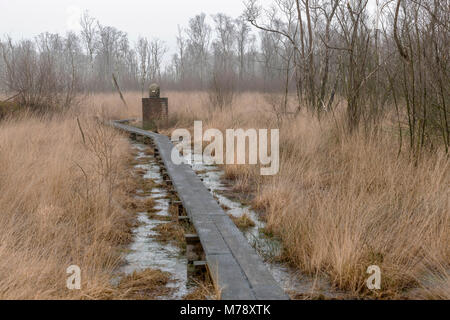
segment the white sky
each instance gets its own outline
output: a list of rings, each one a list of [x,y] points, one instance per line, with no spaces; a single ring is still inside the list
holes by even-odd
[[[46,31],[54,33],[64,34],[69,30],[79,30],[79,18],[82,12],[88,10],[91,16],[95,17],[104,25],[110,25],[128,33],[130,41],[134,43],[139,36],[145,36],[149,38],[157,37],[165,41],[170,49],[170,54],[174,50],[178,25],[186,27],[190,18],[202,12],[209,16],[220,12],[225,13],[235,18],[239,16],[244,10],[243,0],[107,0],[0,0],[0,36],[9,35],[15,40],[32,37]],[[261,3],[272,4],[272,0],[262,0]]]
[[[33,37],[43,32],[48,32],[64,34],[70,30],[78,31],[79,27],[79,18],[82,12],[88,10],[91,16],[95,17],[104,25],[113,26],[128,33],[130,41],[133,45],[140,35],[150,38],[157,37],[165,41],[169,49],[169,54],[174,53],[178,25],[186,28],[189,19],[202,12],[209,16],[221,12],[237,18],[244,10],[243,0],[105,0],[0,0],[0,38],[7,34],[16,40]],[[259,2],[267,7],[273,4],[274,0],[260,0]],[[375,0],[370,0],[373,4],[375,4]]]

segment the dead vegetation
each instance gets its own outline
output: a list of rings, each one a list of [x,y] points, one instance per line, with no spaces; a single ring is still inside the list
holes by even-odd
[[[115,204],[127,198],[129,183],[127,163],[129,149],[127,141],[115,131],[87,118],[80,118],[84,136],[80,133],[75,116],[59,115],[51,117],[25,116],[0,122],[0,209],[0,299],[54,299],[63,298],[76,299],[90,296],[95,292],[107,287],[112,273],[120,261],[119,248],[131,239],[130,229],[133,223],[133,216]],[[82,270],[82,290],[67,290],[66,285],[66,267],[77,264]]]
[[[184,234],[185,234],[183,227],[177,222],[168,222],[160,224],[153,229],[159,233],[154,237],[160,241],[170,241],[178,245],[179,247],[184,248],[186,247],[185,238]]]
[[[448,158],[441,148],[421,155],[418,163],[404,151],[399,156],[393,121],[387,115],[383,121],[382,130],[368,134],[363,131],[347,135],[339,124],[341,115],[337,109],[334,115],[317,120],[306,113],[283,123],[280,136],[281,168],[278,175],[261,178],[256,167],[244,166],[224,166],[227,176],[238,182],[240,190],[254,194],[253,206],[263,211],[270,231],[282,240],[290,263],[307,273],[325,272],[337,288],[348,290],[358,296],[370,294],[365,288],[367,265],[378,264],[382,271],[382,294],[392,297],[449,298],[449,199],[447,182],[449,178]],[[11,213],[2,217],[1,268],[0,295],[6,298],[78,298],[89,296],[108,282],[110,272],[117,265],[118,255],[110,249],[129,240],[130,218],[113,209],[106,214],[110,197],[107,192],[127,192],[129,186],[110,188],[116,183],[133,183],[106,172],[96,159],[94,138],[90,147],[86,147],[75,120],[60,116],[50,120],[31,117],[3,122],[0,128],[1,141],[0,160],[3,169],[0,183],[2,211]],[[204,119],[204,128],[263,127],[277,126],[270,114],[257,111],[265,108],[264,99],[258,94],[240,94],[229,112],[215,111],[212,115],[204,112],[206,97],[203,93],[175,93],[170,93],[171,122],[178,127],[191,128],[193,118]],[[118,156],[108,170],[120,170],[119,162],[126,167],[125,155],[129,149],[117,133],[92,129],[96,123],[81,119],[85,135],[103,135],[115,142],[105,151]],[[81,292],[69,292],[65,288],[66,270],[60,267],[65,258],[67,265],[79,263],[87,268]],[[99,95],[85,105],[101,106],[85,112],[113,118],[121,109],[111,96]],[[130,114],[139,113],[139,95],[126,93]],[[181,233],[167,228],[168,238],[181,239]],[[153,187],[141,181],[138,188],[149,191]],[[72,223],[81,234],[65,231]],[[19,192],[10,186],[25,186]],[[25,266],[11,270],[10,265]],[[50,251],[57,253],[51,255],[39,254]],[[79,243],[93,243],[81,248]],[[18,157],[26,149],[26,157]],[[30,139],[28,132],[34,132]]]
[[[374,295],[378,298],[406,296],[442,299],[450,297],[449,147],[448,2],[420,0],[376,2],[376,16],[372,17],[369,1],[308,1],[278,0],[268,11],[256,0],[247,0],[242,18],[236,21],[224,14],[213,15],[214,27],[209,26],[204,13],[195,16],[177,37],[177,52],[165,73],[160,69],[165,47],[161,41],[140,39],[133,50],[124,32],[103,25],[86,13],[83,17],[80,37],[73,33],[62,36],[45,32],[31,40],[14,41],[10,38],[0,41],[2,89],[17,98],[0,103],[0,209],[0,298],[69,298],[92,297],[103,289],[119,259],[116,248],[130,239],[131,217],[119,209],[115,202],[122,197],[127,209],[151,211],[153,203],[127,199],[131,189],[125,176],[128,145],[116,132],[99,124],[92,116],[102,119],[140,118],[143,87],[151,80],[164,79],[174,87],[204,89],[210,87],[208,92],[170,92],[169,128],[192,128],[194,120],[203,120],[204,128],[280,128],[281,171],[275,176],[261,177],[256,166],[224,166],[225,177],[234,181],[232,190],[265,214],[267,229],[282,240],[289,261],[303,272],[310,274],[326,273],[334,286],[360,296]],[[141,87],[141,93],[126,93],[122,103],[113,94],[94,95],[77,110],[78,122],[71,108],[82,95],[109,88],[112,74],[116,86],[125,89]],[[79,264],[83,271],[83,290],[69,293],[64,287],[65,265]],[[382,271],[382,290],[376,294],[367,290],[365,284],[367,265],[378,264]],[[169,224],[162,229],[168,239],[178,239],[180,231]],[[144,196],[154,187],[141,179],[136,183]],[[244,93],[237,88],[256,88],[265,94]],[[251,36],[249,24],[260,30],[257,39]],[[113,73],[120,70],[119,81]]]
[[[220,291],[217,290],[214,286],[211,280],[207,277],[207,279],[192,280],[194,281],[196,286],[195,289],[183,297],[184,300],[220,300],[220,295],[221,297]]]
[[[121,262],[123,250],[131,239],[131,229],[136,225],[135,212],[152,212],[155,204],[154,199],[135,197],[139,191],[148,192],[157,185],[148,179],[143,179],[142,172],[132,171],[133,157],[128,141],[116,131],[86,116],[78,118],[70,112],[66,114],[41,116],[23,114],[16,118],[8,118],[0,123],[0,208],[0,299],[153,299],[170,294],[170,289],[166,286],[170,279],[169,274],[156,270],[144,270],[123,277],[117,286],[111,286],[111,280]],[[77,264],[81,269],[81,290],[70,290],[66,288],[66,267]]]
[[[227,177],[235,180],[238,191],[253,193],[252,206],[263,212],[268,224],[267,229],[282,240],[290,262],[306,273],[326,272],[335,286],[361,296],[369,294],[365,285],[367,267],[375,263],[382,269],[382,293],[391,297],[409,296],[439,299],[450,294],[450,289],[448,285],[450,253],[448,248],[450,229],[448,180],[449,176],[449,161],[444,148],[438,148],[420,154],[419,161],[407,151],[406,140],[399,155],[396,115],[387,114],[381,121],[378,129],[368,132],[362,128],[349,135],[341,124],[345,122],[345,109],[337,109],[333,113],[318,119],[306,112],[292,119],[287,119],[280,125],[280,173],[271,177],[261,177],[256,166],[224,166]],[[170,110],[171,122],[177,127],[192,128],[194,119],[203,119],[204,129],[217,128],[223,131],[228,128],[273,128],[279,125],[272,115],[263,111],[269,108],[260,94],[240,94],[229,110],[222,112],[218,110],[208,115],[207,94],[170,92]],[[133,94],[128,94],[129,99],[133,100]],[[131,110],[139,107],[137,103]]]
[[[242,230],[246,230],[250,228],[255,226],[255,224],[253,220],[249,217],[248,213],[245,213],[238,217],[231,214],[229,214],[229,216],[234,223],[238,228]]]
[[[166,286],[171,281],[169,273],[158,270],[150,269],[144,269],[146,270],[136,271],[128,275],[123,276],[120,280],[118,286],[108,286],[99,288],[88,296],[81,297],[84,299],[109,300],[155,300],[163,296],[169,295],[173,289]]]
[[[174,244],[180,248],[184,251],[186,249],[186,245],[185,234],[194,234],[196,233],[195,229],[192,224],[188,221],[182,221],[178,219],[178,210],[177,206],[171,205],[169,207],[169,212],[170,216],[160,216],[152,215],[152,217],[157,219],[166,221],[170,220],[172,221],[160,224],[154,228],[154,231],[157,231],[157,235],[153,237],[160,241],[165,242],[170,242]]]
[[[167,285],[170,281],[170,274],[159,270],[147,269],[139,272],[135,272],[122,278],[116,290],[120,293],[113,298],[123,299],[144,300],[152,300],[157,299],[162,296],[167,296],[172,289],[167,287]]]

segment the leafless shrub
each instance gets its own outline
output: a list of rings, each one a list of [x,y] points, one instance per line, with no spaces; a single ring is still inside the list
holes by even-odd
[[[396,116],[400,150],[404,141],[409,141],[409,150],[418,155],[424,150],[444,146],[448,152],[450,144],[448,100],[450,91],[448,46],[450,9],[448,1],[422,0],[376,0],[373,7],[368,0],[356,1],[322,0],[273,0],[273,6],[264,6],[257,0],[247,0],[245,12],[237,20],[222,13],[211,16],[214,24],[210,25],[204,13],[193,17],[185,28],[179,27],[177,39],[177,52],[164,67],[162,62],[166,51],[163,41],[140,39],[135,46],[131,46],[127,34],[113,27],[103,25],[85,13],[81,20],[81,35],[70,34],[65,37],[47,33],[32,41],[22,41],[13,45],[10,39],[1,44],[1,73],[6,91],[20,92],[20,102],[38,110],[44,105],[65,106],[73,100],[74,91],[112,91],[111,74],[115,75],[123,90],[144,90],[146,83],[158,81],[163,87],[187,90],[209,89],[211,107],[222,109],[233,101],[233,93],[251,89],[284,94],[285,114],[288,96],[296,95],[298,114],[304,106],[319,119],[331,110],[335,101],[345,99],[347,114],[345,125],[350,135],[362,126],[367,133],[378,127],[384,115],[394,110]],[[251,25],[259,31],[252,35]]]
[[[222,110],[227,107],[231,105],[233,101],[235,93],[235,81],[234,76],[226,72],[221,73],[219,72],[215,72],[212,79],[210,83],[209,96],[209,101],[211,105],[214,109],[218,109]]]
[[[66,108],[71,105],[75,98],[78,78],[77,77],[73,51],[74,42],[72,38],[61,39],[58,35],[50,34],[43,34],[34,41],[24,40],[14,44],[10,37],[7,42],[1,45],[2,54],[5,65],[5,74],[3,80],[8,91],[19,94],[16,99],[19,104],[35,111],[39,111],[50,109]]]

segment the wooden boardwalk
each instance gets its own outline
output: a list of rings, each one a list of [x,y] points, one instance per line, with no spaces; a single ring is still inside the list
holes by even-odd
[[[221,299],[226,300],[285,300],[289,299],[283,290],[275,280],[258,255],[249,244],[247,240],[216,201],[190,166],[186,164],[176,165],[171,161],[171,153],[174,146],[168,137],[124,124],[125,121],[112,121],[111,126],[129,133],[151,138],[160,155],[175,190],[188,216],[196,230],[205,254],[208,269],[215,284],[221,291]]]

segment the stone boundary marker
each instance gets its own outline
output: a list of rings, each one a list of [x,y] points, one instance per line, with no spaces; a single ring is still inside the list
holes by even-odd
[[[188,216],[195,228],[203,250],[207,266],[216,288],[221,291],[221,300],[288,300],[289,298],[284,291],[276,281],[254,249],[250,245],[247,240],[216,201],[200,179],[188,164],[175,165],[171,159],[171,153],[174,146],[168,137],[124,124],[128,121],[111,121],[109,125],[135,136],[141,136],[149,138],[168,174],[170,181]]]

